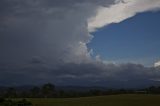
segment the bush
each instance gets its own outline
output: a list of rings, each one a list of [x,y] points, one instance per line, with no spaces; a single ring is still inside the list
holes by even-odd
[[[11,99],[6,100],[2,98],[0,100],[0,106],[32,106],[32,104],[28,101],[25,99],[20,100],[22,101],[17,101],[9,100]]]

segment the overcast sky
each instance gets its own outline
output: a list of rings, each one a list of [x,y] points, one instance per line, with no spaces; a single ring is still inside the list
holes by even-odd
[[[49,82],[59,85],[91,85],[123,87],[134,87],[151,85],[155,84],[159,84],[160,78],[160,51],[159,47],[160,31],[159,32],[160,23],[159,19],[160,15],[159,11],[160,9],[160,0],[0,0],[0,85],[15,85],[38,84]]]

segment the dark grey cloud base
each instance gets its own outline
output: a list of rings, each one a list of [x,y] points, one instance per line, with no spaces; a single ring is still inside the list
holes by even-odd
[[[92,63],[79,64],[71,63],[58,65],[55,67],[50,66],[46,64],[38,62],[33,62],[33,63],[22,65],[24,66],[15,65],[13,66],[8,64],[5,66],[6,65],[1,65],[0,74],[1,75],[0,80],[1,84],[6,85],[20,85],[41,84],[49,82],[50,82],[54,83],[58,85],[74,85],[81,86],[79,85],[88,86],[94,86],[92,85],[98,86],[119,87],[141,87],[153,85],[159,85],[160,68],[156,68],[152,67],[149,68],[139,64],[130,64],[132,63],[118,65],[112,64],[106,64],[98,62]]]
[[[113,0],[0,0],[0,85],[17,85],[36,84],[40,84],[48,82],[52,82],[56,84],[63,85],[93,85],[108,86],[131,87],[144,86],[156,84],[160,84],[159,82],[160,74],[160,69],[152,67],[144,67],[143,65],[135,64],[130,64],[132,63],[118,65],[112,64],[106,64],[101,61],[96,61],[91,55],[91,50],[88,49],[86,45],[90,42],[93,36],[88,32],[87,25],[87,20],[91,17],[95,15],[96,11],[99,6],[109,6],[116,2]]]

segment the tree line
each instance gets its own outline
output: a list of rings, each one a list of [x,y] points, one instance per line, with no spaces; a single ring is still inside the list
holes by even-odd
[[[64,90],[56,89],[55,85],[50,83],[49,83],[41,86],[40,87],[36,86],[33,87],[28,90],[20,90],[15,87],[10,87],[3,89],[0,90],[0,97],[3,98],[60,98],[77,97],[95,96],[109,95],[124,94],[160,94],[160,87],[153,86],[143,89],[108,89],[104,90],[94,89],[94,88],[90,90],[84,91],[68,90],[70,91]]]

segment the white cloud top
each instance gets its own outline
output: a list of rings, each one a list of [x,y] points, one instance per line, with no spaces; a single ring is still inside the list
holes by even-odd
[[[160,7],[160,0],[125,0],[121,1],[123,0],[119,0],[114,4],[109,7],[102,7],[101,5],[97,12],[96,16],[91,18],[90,20],[89,18],[88,28],[90,32],[94,31],[98,28],[99,28],[103,27],[112,23],[118,23],[122,21],[131,17],[132,17],[138,13],[149,11],[153,11],[159,9]]]

